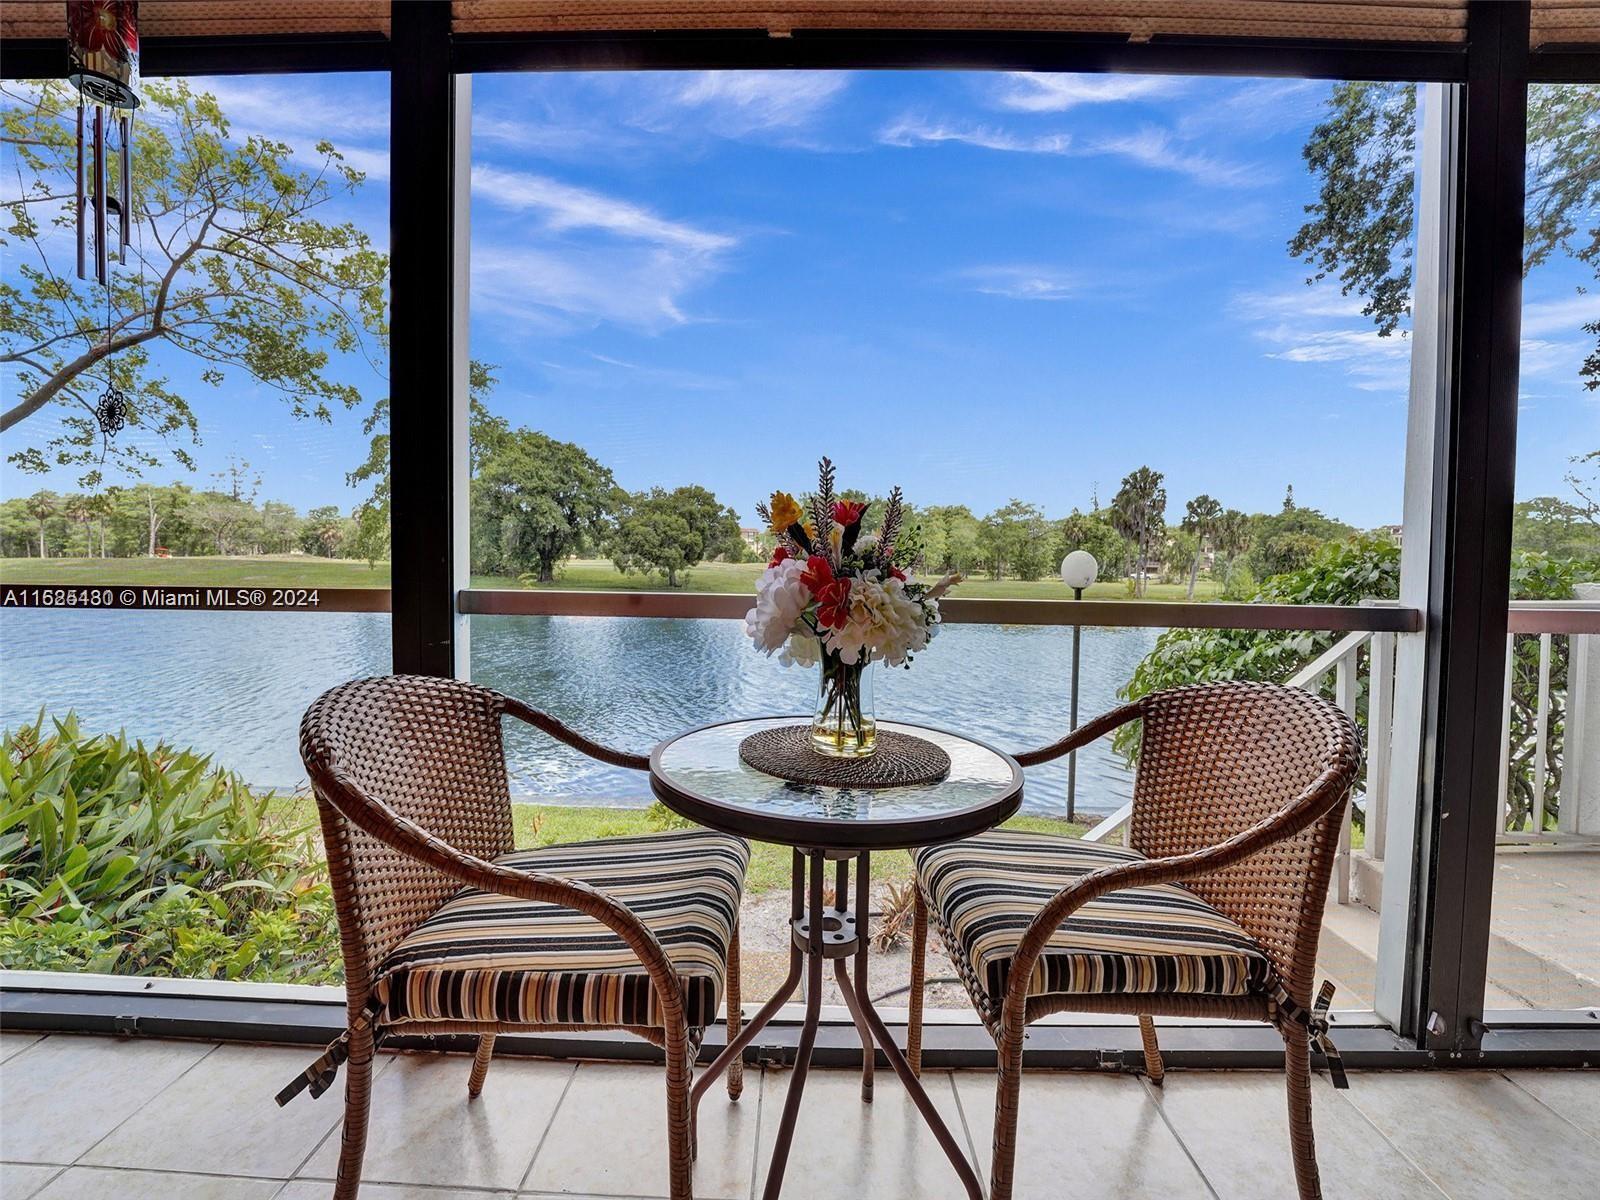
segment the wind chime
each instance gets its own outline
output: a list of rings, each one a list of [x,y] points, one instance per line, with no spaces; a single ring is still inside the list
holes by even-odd
[[[139,51],[136,0],[66,0],[70,64],[69,81],[77,88],[76,191],[77,277],[88,280],[89,224],[93,224],[94,278],[106,291],[108,326],[110,310],[109,262],[125,263],[132,223],[132,112],[140,104],[136,91]],[[96,418],[104,438],[109,439],[122,429],[127,419],[127,399],[110,378],[96,408]],[[110,185],[108,132],[114,124],[117,137],[118,166],[115,196]],[[115,226],[116,254],[111,254],[111,229]],[[90,109],[92,113],[92,152],[90,148]]]

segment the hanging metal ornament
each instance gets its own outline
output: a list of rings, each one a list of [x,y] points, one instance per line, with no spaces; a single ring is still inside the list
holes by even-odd
[[[107,284],[110,255],[109,227],[114,214],[117,234],[117,261],[124,263],[131,227],[131,114],[140,102],[135,90],[138,80],[137,0],[66,0],[70,58],[69,81],[77,87],[80,97],[77,113],[77,277],[87,279],[88,225],[92,213],[96,281]],[[108,125],[115,125],[119,143],[118,195],[109,194]],[[92,161],[86,162],[88,126],[86,109],[92,109]]]
[[[109,381],[95,408],[95,417],[104,438],[110,439],[123,429],[127,421],[128,407],[125,393]]]

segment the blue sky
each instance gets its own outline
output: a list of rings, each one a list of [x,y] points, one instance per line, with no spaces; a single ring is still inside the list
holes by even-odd
[[[805,488],[820,454],[833,456],[845,484],[879,492],[898,482],[915,503],[965,503],[981,514],[1018,496],[1056,516],[1111,496],[1124,473],[1146,463],[1165,473],[1173,510],[1202,490],[1237,508],[1275,510],[1291,482],[1299,500],[1363,526],[1399,520],[1408,341],[1380,338],[1335,287],[1311,288],[1285,248],[1314,189],[1298,152],[1330,89],[1314,82],[895,72],[500,75],[474,79],[473,354],[499,370],[492,407],[513,421],[583,445],[629,488],[702,482],[745,516],[772,487]],[[1583,321],[1600,316],[1600,298],[1576,293],[1583,272],[1555,262],[1528,280],[1518,495],[1559,493],[1567,456],[1600,443],[1600,408],[1577,384]],[[323,427],[293,421],[270,396],[236,383],[193,391],[205,431],[201,477],[235,452],[264,473],[262,493],[306,507],[355,501],[342,476],[364,452],[356,415]],[[352,76],[207,81],[240,131],[266,132],[298,146],[329,137],[372,177],[346,211],[386,242],[386,79]],[[39,486],[6,467],[6,496]],[[348,377],[375,392],[384,382],[352,363]],[[193,371],[173,358],[174,382]]]

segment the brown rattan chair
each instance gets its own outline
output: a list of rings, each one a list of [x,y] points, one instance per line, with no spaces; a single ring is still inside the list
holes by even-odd
[[[714,1019],[725,977],[731,1038],[739,1026],[737,915],[750,848],[741,840],[701,830],[513,851],[512,809],[502,741],[502,716],[517,717],[596,759],[627,768],[647,770],[647,758],[603,747],[509,696],[452,679],[397,676],[356,681],[330,690],[309,707],[301,726],[301,753],[316,795],[340,927],[348,1002],[348,1029],[323,1057],[278,1096],[281,1105],[305,1087],[320,1096],[348,1060],[342,1144],[334,1196],[348,1200],[358,1191],[366,1140],[374,1050],[385,1034],[476,1034],[478,1041],[468,1083],[469,1098],[480,1094],[497,1033],[529,1029],[622,1029],[664,1047],[666,1070],[670,1195],[691,1196],[690,1075],[702,1028]],[[727,1080],[731,1097],[742,1088],[736,1063]]]
[[[1343,1086],[1343,1071],[1326,1036],[1330,986],[1313,1003],[1312,988],[1321,919],[1344,809],[1360,763],[1359,731],[1340,710],[1305,691],[1265,684],[1232,682],[1189,686],[1152,694],[1112,711],[1047,747],[1015,756],[1025,766],[1053,760],[1135,719],[1143,721],[1127,848],[1005,830],[918,852],[908,1056],[919,1067],[926,939],[929,915],[998,1048],[999,1067],[990,1200],[1012,1197],[1024,1033],[1028,1023],[1060,1011],[1113,1012],[1138,1016],[1148,1076],[1159,1084],[1163,1071],[1153,1015],[1268,1020],[1284,1037],[1291,1144],[1300,1197],[1321,1196],[1311,1120],[1310,1050],[1326,1052],[1336,1086]]]

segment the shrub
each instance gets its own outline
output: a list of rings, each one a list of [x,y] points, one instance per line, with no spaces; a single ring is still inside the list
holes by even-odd
[[[152,747],[117,735],[85,735],[70,712],[63,720],[40,719],[3,735],[0,807],[0,966],[251,980],[322,982],[341,979],[337,932],[325,866],[311,826],[295,824],[272,794],[253,793],[236,774],[211,767],[210,759],[160,743]]]

